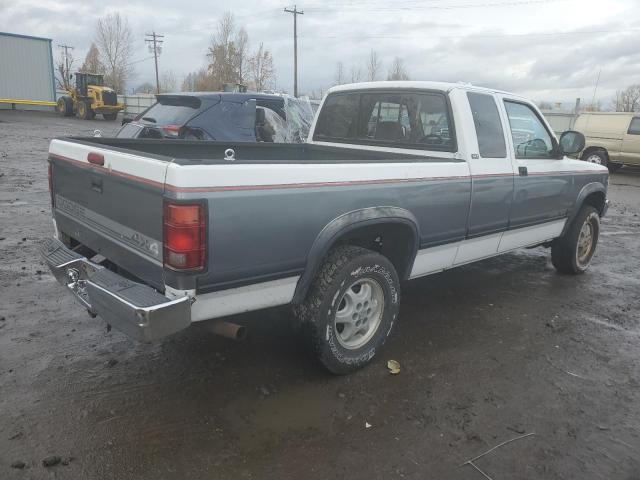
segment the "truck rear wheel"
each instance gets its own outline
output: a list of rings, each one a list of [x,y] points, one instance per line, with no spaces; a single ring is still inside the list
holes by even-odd
[[[71,98],[67,96],[63,96],[58,99],[56,109],[59,115],[66,117],[73,115],[73,102]]]
[[[366,365],[376,356],[391,332],[398,316],[400,300],[400,285],[396,270],[387,258],[375,252],[360,247],[345,245],[332,250],[315,278],[303,303],[294,308],[301,332],[307,341],[314,355],[324,367],[334,374],[344,374],[352,372]]]
[[[600,229],[600,218],[596,209],[590,205],[584,205],[574,219],[564,236],[555,240],[552,246],[552,262],[557,271],[568,274],[581,274],[585,272],[589,266],[596,249],[598,241]]]
[[[115,121],[117,117],[117,112],[114,112],[110,113],[106,113],[102,114],[104,120],[109,121]]]

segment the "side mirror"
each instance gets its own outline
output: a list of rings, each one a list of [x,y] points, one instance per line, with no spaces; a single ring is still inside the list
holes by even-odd
[[[563,155],[570,155],[578,153],[584,149],[586,141],[584,136],[582,133],[575,131],[566,131],[562,133],[559,142],[559,153]]]
[[[131,117],[125,117],[127,116],[123,117],[121,121],[121,125],[124,125],[129,123],[132,122],[133,118]]]

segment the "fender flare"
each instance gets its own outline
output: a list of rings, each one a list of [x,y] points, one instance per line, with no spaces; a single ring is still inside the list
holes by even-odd
[[[333,245],[344,235],[358,228],[376,224],[395,223],[407,226],[413,231],[414,243],[406,274],[401,280],[408,278],[408,273],[417,253],[419,246],[419,232],[417,218],[409,211],[400,207],[383,206],[379,207],[372,207],[355,210],[345,213],[334,219],[325,226],[315,239],[308,253],[304,271],[299,280],[292,300],[293,304],[302,302],[317,272],[321,266],[321,262]]]
[[[594,193],[602,193],[605,197],[605,204],[602,209],[598,212],[600,216],[602,216],[606,207],[606,189],[605,185],[599,182],[592,182],[587,184],[582,188],[577,197],[572,209],[570,209],[566,223],[560,236],[564,236],[576,216],[582,207],[587,197]]]

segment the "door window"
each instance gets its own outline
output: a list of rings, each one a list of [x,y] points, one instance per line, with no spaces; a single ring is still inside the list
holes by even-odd
[[[540,119],[531,107],[525,104],[509,101],[505,101],[505,105],[510,125],[516,158],[522,159],[531,158],[555,158],[554,145],[551,136]]]
[[[636,117],[632,119],[628,132],[628,134],[635,135],[640,135],[640,117]]]
[[[484,158],[506,158],[506,149],[504,133],[496,103],[492,95],[483,94],[472,92],[467,92],[477,135],[480,156]]]

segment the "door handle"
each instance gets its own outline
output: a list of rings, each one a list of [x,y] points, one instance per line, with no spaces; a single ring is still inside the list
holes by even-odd
[[[526,166],[520,166],[519,168],[518,166],[519,175],[522,176],[528,176],[528,170]]]

